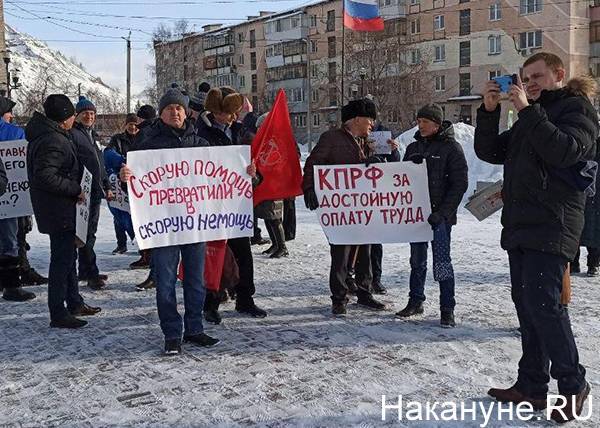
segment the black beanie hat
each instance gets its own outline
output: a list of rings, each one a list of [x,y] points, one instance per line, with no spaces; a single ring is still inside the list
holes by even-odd
[[[69,98],[63,94],[52,94],[48,96],[43,105],[44,110],[46,117],[56,122],[62,122],[75,115],[75,107]]]
[[[137,113],[138,117],[144,120],[151,120],[155,118],[156,118],[156,110],[153,106],[149,105],[144,105],[142,106],[141,106]]]
[[[431,103],[433,104],[428,104],[424,106],[419,110],[417,114],[417,118],[424,118],[432,121],[440,125],[441,125],[444,119],[444,114],[442,109],[439,105]]]
[[[5,97],[1,96],[0,97],[0,116],[2,116],[7,113],[12,111],[12,110],[16,104],[15,102]]]
[[[343,106],[341,116],[342,114],[342,123],[357,117],[369,117],[376,121],[377,115],[376,107],[373,102],[367,99],[351,100],[347,105]]]
[[[199,85],[198,90],[198,92],[208,93],[211,88],[210,84],[207,82],[203,82]]]

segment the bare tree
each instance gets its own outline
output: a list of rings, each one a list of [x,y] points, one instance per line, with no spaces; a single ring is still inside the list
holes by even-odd
[[[172,31],[175,36],[182,37],[188,33],[189,33],[190,29],[189,21],[185,19],[180,19],[173,24],[173,31]]]
[[[170,40],[173,36],[173,31],[166,24],[162,23],[161,23],[154,29],[153,34],[153,39],[154,43],[167,41]]]

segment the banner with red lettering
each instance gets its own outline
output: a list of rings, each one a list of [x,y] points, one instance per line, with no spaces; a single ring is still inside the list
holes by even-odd
[[[128,183],[128,193],[132,219],[139,249],[144,249],[253,236],[253,196],[251,178],[245,170],[250,163],[250,146],[233,146],[228,147],[207,147],[137,151],[128,153],[127,163],[133,174]]]
[[[432,229],[426,220],[431,212],[426,165],[409,162],[375,163],[367,167],[363,165],[331,165],[315,166],[314,171],[315,190],[319,201],[317,212],[321,226],[331,244],[349,245],[381,243],[422,242],[432,241],[433,235]]]
[[[0,197],[0,219],[12,218],[32,215],[33,213],[29,191],[29,184],[26,165],[27,144],[27,140],[0,141],[0,160],[4,165],[8,180],[6,193]]]

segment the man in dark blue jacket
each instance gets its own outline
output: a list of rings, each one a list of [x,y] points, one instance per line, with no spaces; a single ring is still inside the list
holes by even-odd
[[[52,328],[80,328],[88,323],[74,316],[87,316],[97,314],[101,309],[86,305],[79,293],[76,271],[76,249],[75,245],[76,215],[76,202],[84,197],[80,186],[81,172],[76,150],[68,132],[75,120],[75,108],[67,96],[54,94],[49,96],[44,103],[45,116],[36,111],[26,128],[26,136],[29,143],[27,153],[27,168],[32,206],[39,232],[50,235],[50,259],[48,293],[48,303]]]
[[[109,201],[112,197],[98,137],[93,128],[96,118],[96,108],[91,101],[82,96],[76,106],[77,121],[70,132],[77,149],[78,158],[82,168],[87,168],[92,175],[92,186],[90,199],[89,218],[87,239],[85,245],[78,250],[79,268],[79,280],[86,281],[89,287],[96,290],[102,289],[106,284],[107,276],[99,273],[94,249],[102,199],[107,198]]]
[[[206,292],[204,281],[205,242],[200,243],[153,248],[151,253],[154,278],[156,286],[157,305],[161,328],[165,338],[164,354],[169,355],[176,355],[180,353],[182,339],[197,346],[207,347],[216,345],[219,340],[204,334],[202,314]],[[178,89],[172,88],[167,91],[160,100],[159,109],[160,119],[146,129],[144,139],[136,143],[130,151],[140,151],[208,146],[207,141],[197,136],[193,124],[187,119],[188,99]],[[185,310],[183,321],[177,309],[176,288],[178,266],[180,258],[186,268],[183,281]],[[132,172],[126,164],[121,170],[120,176],[123,182],[128,182]]]
[[[483,90],[484,104],[478,109],[475,136],[475,151],[478,157],[486,162],[504,166],[502,225],[501,245],[508,252],[513,300],[519,321],[522,341],[522,351],[516,384],[507,389],[492,388],[487,393],[501,402],[529,403],[536,409],[546,408],[550,375],[558,381],[558,390],[564,400],[561,411],[555,408],[550,415],[556,422],[565,422],[579,415],[590,390],[585,368],[581,365],[566,306],[561,303],[562,284],[568,261],[572,260],[578,248],[584,222],[585,193],[568,179],[569,173],[579,164],[594,159],[599,128],[597,113],[589,100],[595,93],[596,83],[590,78],[575,78],[564,84],[566,73],[562,60],[554,54],[540,52],[527,59],[523,66],[523,80],[511,85],[508,94],[509,100],[518,112],[518,121],[507,131],[499,133],[500,109],[500,85],[490,80]]]

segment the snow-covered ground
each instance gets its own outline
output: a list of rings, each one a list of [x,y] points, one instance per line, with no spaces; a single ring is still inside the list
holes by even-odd
[[[120,257],[109,254],[115,245],[110,214],[103,209],[97,249],[101,270],[110,276],[108,289],[95,292],[82,285],[81,291],[88,303],[101,306],[104,311],[79,332],[49,329],[45,287],[33,287],[39,297],[30,303],[19,304],[0,301],[0,426],[251,426],[428,426],[451,427],[477,426],[485,421],[481,412],[475,422],[398,422],[393,411],[381,422],[381,395],[385,394],[390,404],[401,394],[404,401],[449,401],[492,405],[485,393],[490,386],[510,386],[514,380],[521,347],[510,294],[506,255],[499,247],[499,215],[480,223],[464,212],[453,232],[453,255],[457,280],[457,328],[449,330],[439,328],[438,287],[429,277],[427,285],[428,300],[424,317],[410,321],[396,321],[392,315],[406,303],[408,288],[408,245],[385,245],[383,282],[391,292],[381,299],[390,306],[386,312],[372,312],[350,304],[347,318],[331,318],[327,277],[329,266],[328,247],[314,215],[301,208],[298,213],[298,238],[290,244],[290,258],[281,260],[266,259],[255,246],[256,302],[270,311],[266,319],[251,319],[236,315],[230,302],[223,305],[224,324],[207,327],[207,332],[220,338],[223,342],[211,350],[185,346],[183,354],[172,359],[161,355],[163,342],[156,314],[154,294],[135,292],[133,285],[145,278],[146,271],[127,271],[127,265],[136,258],[134,251]],[[593,393],[599,393],[600,280],[576,276],[573,281],[574,297],[570,310],[582,363],[586,366]],[[47,274],[48,238],[34,232],[30,235],[32,264]],[[496,412],[488,426],[554,426],[537,413],[531,422],[508,421],[506,412],[500,422]],[[599,401],[595,399],[592,419],[568,426],[600,427]],[[551,392],[556,394],[556,383],[551,383]]]

